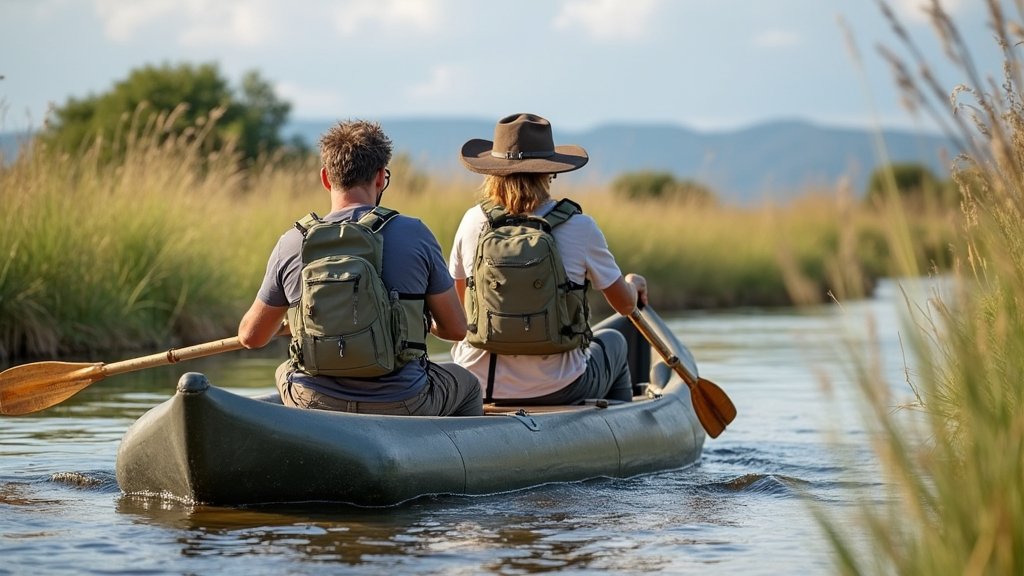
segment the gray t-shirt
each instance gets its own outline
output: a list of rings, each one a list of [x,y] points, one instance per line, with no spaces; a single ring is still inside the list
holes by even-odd
[[[389,289],[408,294],[437,294],[449,290],[454,285],[437,240],[423,222],[415,218],[399,215],[391,220],[381,231],[384,242],[382,280]],[[299,372],[292,374],[291,380],[330,396],[346,400],[384,402],[395,402],[411,398],[420,392],[427,382],[426,361],[418,362],[413,361],[391,374],[376,378],[367,379],[312,376]],[[270,256],[265,276],[256,297],[269,306],[297,306],[301,293],[300,281],[302,264],[300,254],[303,237],[294,226],[282,235]],[[322,219],[334,222],[357,219],[374,207],[368,204],[329,213]]]

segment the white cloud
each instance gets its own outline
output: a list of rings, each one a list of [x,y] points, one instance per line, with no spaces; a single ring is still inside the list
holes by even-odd
[[[424,101],[433,101],[445,99],[455,96],[462,92],[464,76],[460,68],[450,65],[439,65],[432,69],[429,77],[424,81],[411,87],[408,92],[409,97],[413,102]]]
[[[554,29],[565,30],[580,28],[593,38],[600,40],[632,40],[643,37],[651,27],[662,0],[634,0],[627,2],[620,0],[567,0],[562,4],[560,12],[556,16],[553,22]]]
[[[116,42],[127,42],[143,37],[147,30],[155,26],[176,26],[175,35],[179,44],[186,47],[209,46],[229,46],[252,47],[264,42],[274,29],[273,0],[221,0],[217,2],[209,2],[205,0],[137,0],[130,2],[119,0],[95,0],[96,12],[103,24],[106,36]]]
[[[892,5],[895,10],[903,17],[914,21],[923,22],[930,21],[924,9],[931,7],[932,0],[893,0]],[[963,10],[969,0],[940,0],[939,3],[943,10],[951,14],[955,14]]]
[[[367,27],[374,26],[389,29],[401,29],[429,33],[439,29],[442,8],[439,0],[353,0],[337,7],[334,12],[334,21],[336,29],[343,35],[350,36]]]
[[[753,44],[759,47],[766,48],[782,48],[796,46],[801,44],[801,37],[796,33],[791,31],[779,29],[770,29],[757,34],[753,39]]]
[[[125,42],[132,40],[141,29],[163,18],[175,10],[177,3],[173,0],[140,0],[133,2],[124,2],[120,0],[95,0],[96,11],[103,23],[104,31],[107,37],[114,41]]]
[[[221,0],[215,3],[206,3],[199,0],[190,0],[186,5],[188,9],[188,24],[179,37],[181,43],[188,47],[225,45],[245,47],[254,47],[264,43],[275,31],[273,11],[267,1]]]

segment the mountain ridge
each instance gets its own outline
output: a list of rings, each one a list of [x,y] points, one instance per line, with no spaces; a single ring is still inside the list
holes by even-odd
[[[883,129],[878,133],[864,129],[828,126],[798,119],[778,119],[730,130],[704,131],[668,123],[608,123],[581,130],[553,130],[556,144],[578,144],[587,150],[591,160],[585,168],[569,177],[583,183],[605,184],[621,173],[645,170],[669,171],[680,179],[694,179],[712,188],[720,198],[728,202],[747,203],[765,199],[785,200],[818,188],[834,189],[840,181],[847,180],[854,194],[861,196],[872,171],[883,164],[877,151],[879,136],[886,146],[888,161],[922,163],[943,179],[948,173],[948,159],[956,155],[952,143],[942,136],[899,129]],[[396,152],[408,154],[417,166],[431,173],[467,173],[457,159],[463,142],[472,138],[491,139],[495,121],[470,118],[381,118],[380,123],[393,140]],[[315,147],[318,136],[333,123],[321,120],[292,121],[285,129]]]
[[[958,153],[951,142],[942,136],[902,129],[871,130],[823,125],[799,119],[777,119],[739,128],[718,131],[700,130],[669,123],[610,122],[586,129],[570,130],[553,129],[556,144],[578,144],[587,150],[591,160],[585,168],[566,177],[581,185],[605,185],[622,173],[649,170],[670,172],[678,179],[694,179],[711,188],[722,201],[744,204],[765,200],[785,201],[815,189],[833,190],[841,182],[847,182],[853,194],[861,196],[872,171],[883,164],[878,151],[878,140],[884,141],[888,162],[911,162],[925,165],[941,178],[948,177],[950,159]],[[491,139],[495,121],[477,118],[409,117],[379,119],[392,139],[397,153],[407,153],[417,167],[431,174],[462,177],[469,175],[457,158],[463,143],[472,138]],[[287,138],[296,137],[316,150],[318,138],[335,120],[304,119],[290,121],[281,131]],[[26,137],[25,133],[0,132],[0,157],[10,162]]]

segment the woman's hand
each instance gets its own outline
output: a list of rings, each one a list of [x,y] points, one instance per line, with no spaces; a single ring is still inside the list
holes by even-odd
[[[647,282],[645,278],[639,274],[629,273],[624,278],[626,282],[632,285],[636,292],[637,296],[636,302],[638,307],[642,308],[648,304],[648,297]]]

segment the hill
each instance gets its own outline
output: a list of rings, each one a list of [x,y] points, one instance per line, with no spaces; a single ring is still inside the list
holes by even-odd
[[[606,183],[621,173],[646,169],[672,172],[679,178],[692,178],[711,186],[722,199],[740,204],[768,198],[784,200],[815,187],[834,187],[841,178],[848,178],[855,193],[862,194],[870,173],[880,164],[875,142],[879,136],[871,131],[822,126],[802,121],[775,121],[732,131],[704,132],[668,124],[658,125],[610,124],[583,131],[555,130],[556,143],[576,143],[587,149],[591,159],[585,170],[571,176],[577,182]],[[408,153],[417,165],[430,172],[466,174],[456,157],[462,144],[470,138],[491,138],[495,121],[472,119],[382,119],[381,123],[395,143],[396,151]],[[955,153],[948,141],[940,136],[886,129],[882,134],[890,162],[921,162],[943,177],[948,171],[948,161]],[[331,124],[330,120],[292,121],[285,133],[297,135],[314,147],[318,136]]]
[[[10,132],[0,132],[0,165],[11,162],[16,157],[22,144],[27,137],[26,134]]]
[[[858,195],[863,194],[868,177],[880,164],[875,143],[879,135],[870,131],[822,126],[802,121],[775,121],[733,131],[705,132],[668,124],[610,124],[583,131],[555,131],[556,143],[575,143],[587,148],[591,161],[585,169],[570,176],[577,183],[605,184],[624,172],[655,170],[672,172],[677,178],[693,178],[711,187],[723,200],[735,203],[748,203],[768,198],[783,201],[815,187],[833,187],[845,177]],[[395,143],[396,151],[410,154],[416,165],[429,172],[439,174],[469,175],[457,160],[460,147],[469,138],[491,138],[494,122],[481,119],[381,119],[382,124]],[[949,159],[956,154],[950,143],[940,136],[887,129],[881,133],[890,161],[922,163],[944,178],[948,171]],[[292,121],[284,130],[287,136],[296,135],[315,149],[318,136],[332,124],[331,120]],[[14,157],[25,134],[0,133],[0,156],[8,162]]]

